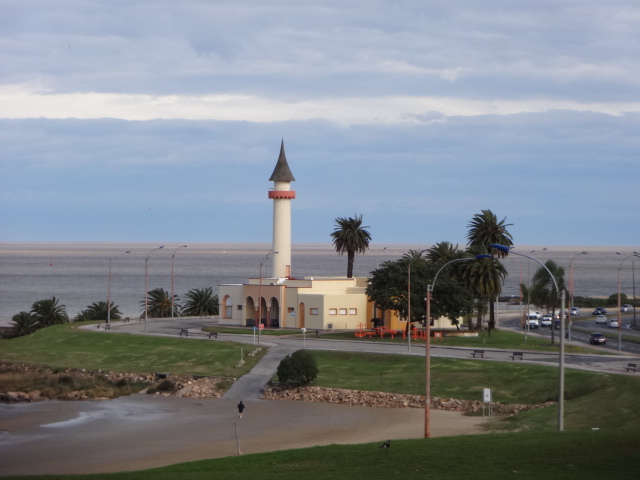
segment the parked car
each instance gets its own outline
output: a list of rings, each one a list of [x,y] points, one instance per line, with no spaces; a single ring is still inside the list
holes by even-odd
[[[598,332],[595,332],[590,334],[589,339],[589,344],[593,344],[594,345],[599,344],[606,345],[606,338],[603,334]]]
[[[552,324],[553,319],[551,314],[545,314],[540,321],[540,325],[550,327]]]
[[[601,307],[596,307],[592,313],[594,315],[606,315],[606,309]]]
[[[607,319],[605,315],[597,315],[595,319],[595,323],[598,324],[605,324],[607,323]]]
[[[627,313],[635,311],[633,306],[628,304],[625,304],[621,306],[620,311],[623,313]]]
[[[570,311],[571,316],[581,316],[582,314],[582,312],[580,308],[576,307],[572,307],[571,306]]]
[[[609,321],[609,328],[617,328],[619,327],[619,323],[617,319],[613,319]]]

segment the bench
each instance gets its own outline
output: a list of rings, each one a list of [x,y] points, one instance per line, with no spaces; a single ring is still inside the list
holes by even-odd
[[[484,358],[484,350],[472,350],[474,351],[470,354],[475,358],[477,357]]]
[[[633,363],[628,363],[628,364],[625,368],[627,372],[633,371],[635,373],[637,370],[637,364]]]
[[[201,335],[206,336],[210,339],[216,339],[218,338],[218,334],[217,332],[213,332],[191,331],[191,332],[187,329],[181,329],[179,334],[182,338],[182,336],[188,337],[190,335],[188,334],[195,335]]]
[[[513,353],[510,357],[511,359],[515,361],[517,359],[523,360],[523,352],[513,352]]]

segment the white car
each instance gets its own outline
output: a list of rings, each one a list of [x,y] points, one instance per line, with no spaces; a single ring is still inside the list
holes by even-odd
[[[527,320],[527,324],[530,330],[531,329],[538,329],[540,325],[538,319],[531,318]]]
[[[550,314],[545,314],[540,321],[540,325],[542,326],[546,326],[551,327],[553,319],[552,315]]]
[[[609,321],[609,328],[617,328],[619,327],[619,323],[617,319],[613,319]]]
[[[570,315],[573,316],[581,316],[582,314],[582,310],[577,307],[571,307],[570,311]]]
[[[607,324],[607,319],[605,315],[597,315],[595,318],[595,323],[598,324]]]
[[[633,306],[628,304],[625,304],[621,306],[620,311],[623,313],[627,313],[635,311]]]

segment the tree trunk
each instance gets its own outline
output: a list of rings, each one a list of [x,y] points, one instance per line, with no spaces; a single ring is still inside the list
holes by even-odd
[[[355,255],[355,252],[351,251],[347,251],[348,262],[347,275],[348,279],[353,277],[353,271]]]

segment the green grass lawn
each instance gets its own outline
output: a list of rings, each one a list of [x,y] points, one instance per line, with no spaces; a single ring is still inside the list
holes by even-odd
[[[105,370],[117,372],[165,372],[181,374],[239,377],[249,371],[266,352],[266,347],[256,356],[245,356],[254,348],[249,345],[219,341],[147,336],[118,333],[102,333],[80,330],[73,323],[44,328],[30,335],[8,340],[0,340],[0,360],[17,363],[29,363],[43,365],[55,368],[76,367],[92,370]],[[245,361],[243,366],[235,368],[243,356]]]
[[[474,400],[481,400],[483,388],[491,388],[493,401],[509,404],[542,404],[546,402],[558,402],[558,368],[554,367],[516,363],[433,358],[431,364],[431,395],[438,397]],[[565,369],[565,429],[600,427],[604,425],[634,427],[640,429],[640,377],[607,374],[580,370]],[[423,357],[326,351],[312,351],[320,370],[315,386],[425,395],[425,361]],[[523,413],[492,425],[493,429],[554,429],[557,425],[557,406],[552,406]]]
[[[578,432],[523,432],[519,433],[474,435],[415,440],[392,440],[390,449],[380,449],[379,444],[335,445],[191,462],[150,470],[110,474],[30,476],[2,477],[7,479],[90,480],[181,480],[245,480],[250,479],[271,480],[334,480],[338,479],[361,480],[386,480],[393,478],[408,480],[436,479],[441,480],[501,480],[506,479],[537,480],[541,478],[569,480],[599,480],[608,477],[618,480],[637,480],[640,469],[640,437],[637,430],[590,430]]]

